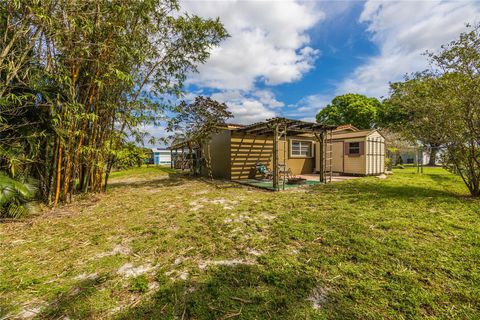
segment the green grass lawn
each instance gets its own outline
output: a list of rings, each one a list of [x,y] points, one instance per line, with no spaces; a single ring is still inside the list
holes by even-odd
[[[212,183],[185,177],[171,170],[152,167],[114,173],[107,193],[77,200],[74,204],[18,222],[0,224],[0,318],[10,315],[29,318],[61,319],[66,316],[71,319],[99,318],[120,319],[399,319],[425,318],[478,319],[480,315],[480,201],[470,198],[461,180],[441,169],[424,168],[424,175],[414,174],[414,169],[397,170],[385,180],[372,177],[275,193],[246,187],[231,183]]]

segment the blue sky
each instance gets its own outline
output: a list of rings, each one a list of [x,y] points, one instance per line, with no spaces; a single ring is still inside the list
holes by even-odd
[[[405,74],[426,69],[428,60],[421,54],[428,50],[438,50],[441,45],[457,38],[460,33],[466,30],[465,23],[480,23],[480,1],[314,1],[281,0],[275,1],[208,1],[196,0],[192,1],[181,1],[182,12],[213,18],[219,17],[231,36],[212,50],[209,60],[199,67],[199,73],[188,75],[186,101],[198,95],[205,95],[226,103],[235,116],[231,122],[248,124],[278,115],[299,119],[314,121],[315,114],[337,95],[352,92],[380,98],[388,95],[388,82],[402,80]],[[162,128],[151,129],[154,135],[162,135]]]

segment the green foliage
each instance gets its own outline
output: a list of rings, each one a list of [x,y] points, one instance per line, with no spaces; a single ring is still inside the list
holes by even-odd
[[[219,125],[223,125],[227,119],[231,118],[233,115],[224,103],[220,103],[208,97],[198,96],[193,103],[188,104],[187,102],[183,101],[177,106],[174,109],[175,114],[169,121],[167,130],[170,132],[181,132],[184,136],[186,140],[190,140],[194,143],[198,143],[209,136],[213,133],[219,130]]]
[[[381,123],[381,117],[384,112],[382,103],[375,98],[371,98],[358,94],[346,94],[335,97],[332,102],[320,111],[316,116],[317,122],[332,125],[338,125],[351,124],[360,129],[368,129],[376,127]]]
[[[60,201],[71,198],[72,193],[98,191],[108,183],[108,176],[127,136],[142,141],[148,134],[139,128],[148,124],[155,124],[164,119],[164,111],[170,104],[167,99],[179,97],[183,92],[183,83],[187,74],[196,71],[197,66],[206,61],[212,48],[229,35],[218,19],[207,19],[179,12],[180,8],[177,0],[63,1],[16,0],[3,2],[0,7],[0,161],[0,169],[16,174],[31,176],[38,180],[41,199],[55,205]]]
[[[148,156],[144,148],[136,146],[135,142],[126,142],[119,151],[116,152],[115,158],[115,162],[114,166],[118,169],[127,169],[135,167],[139,167],[144,163]]]
[[[403,82],[391,84],[392,93],[388,102],[407,115],[406,119],[398,122],[398,128],[414,141],[418,141],[443,149],[442,163],[451,171],[461,176],[473,196],[480,196],[480,90],[480,73],[480,25],[476,25],[468,32],[462,33],[458,39],[441,48],[438,53],[429,53],[431,69],[421,73],[414,74]]]
[[[210,98],[206,98],[202,96],[198,96],[193,103],[188,104],[184,101],[174,108],[175,115],[168,121],[167,131],[176,133],[169,138],[172,140],[182,141],[186,141],[187,145],[190,150],[200,147],[204,141],[208,139],[210,135],[219,131],[219,126],[224,125],[227,120],[233,116],[224,103],[220,103]],[[207,143],[207,149],[203,150],[205,157],[192,166],[197,170],[203,159],[212,178],[212,172],[210,154],[210,145]]]
[[[144,293],[148,290],[149,284],[148,278],[144,275],[140,275],[131,279],[130,284],[129,291],[133,292]]]
[[[14,179],[0,172],[0,218],[21,218],[28,214],[31,210],[30,204],[34,199],[36,191],[37,191],[32,181],[22,181]]]

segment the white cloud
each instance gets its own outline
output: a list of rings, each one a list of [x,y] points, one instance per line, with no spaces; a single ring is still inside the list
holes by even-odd
[[[161,123],[157,125],[151,124],[143,125],[138,128],[140,132],[144,134],[142,139],[139,140],[143,140],[143,146],[148,148],[157,147],[165,147],[166,145],[162,139],[169,137],[171,133],[166,131],[166,123]],[[137,142],[136,137],[129,134],[128,141],[132,141]],[[154,145],[150,143],[151,138],[155,138],[156,141]]]
[[[251,93],[237,90],[228,90],[212,94],[211,98],[220,102],[226,103],[230,111],[233,113],[234,117],[230,122],[245,124],[249,124],[271,118],[277,115],[276,109],[283,106],[284,104],[276,100],[273,93],[267,90],[258,90]]]
[[[270,108],[280,108],[284,106],[284,103],[277,100],[275,96],[271,91],[267,90],[257,90],[253,92],[252,91],[252,96],[256,97],[263,104],[269,107]]]
[[[230,90],[254,90],[257,80],[269,85],[276,85],[296,81],[312,68],[319,51],[308,46],[310,40],[306,32],[325,16],[312,2],[303,3],[292,1],[185,1],[182,6],[187,12],[197,14],[204,17],[219,17],[231,36],[211,52],[211,56],[207,62],[199,67],[199,74],[191,75],[189,82],[202,87]]]
[[[386,1],[367,1],[361,14],[359,21],[368,24],[368,30],[371,34],[371,39],[378,47],[380,51],[379,55],[371,58],[353,72],[351,76],[341,82],[335,94],[341,94],[349,92],[361,93],[377,97],[384,96],[388,93],[388,82],[401,80],[406,73],[421,71],[428,67],[428,60],[421,54],[428,50],[437,50],[441,45],[457,38],[460,33],[465,30],[465,22],[476,23],[480,14],[480,2],[444,1],[425,1],[421,2],[401,1],[396,2]]]
[[[333,97],[329,95],[316,94],[314,95],[310,95],[305,97],[300,100],[295,104],[289,105],[289,109],[285,114],[287,117],[300,118],[301,120],[314,122],[316,121],[315,117],[318,112],[328,104],[330,103]]]

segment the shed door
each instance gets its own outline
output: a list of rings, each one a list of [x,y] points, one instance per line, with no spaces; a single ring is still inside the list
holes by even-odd
[[[332,147],[332,171],[335,172],[343,172],[344,170],[344,151],[343,142],[333,142]]]

